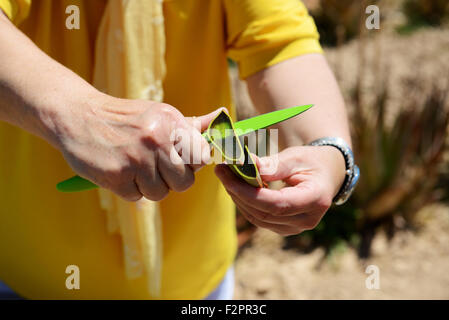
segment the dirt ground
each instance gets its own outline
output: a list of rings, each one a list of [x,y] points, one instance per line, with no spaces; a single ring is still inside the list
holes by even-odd
[[[418,230],[398,232],[390,242],[382,231],[377,234],[373,242],[372,256],[367,261],[361,261],[352,248],[346,248],[325,259],[323,250],[318,249],[308,254],[282,249],[283,238],[269,231],[259,229],[250,245],[241,252],[236,261],[236,291],[235,298],[240,299],[449,299],[449,207],[441,204],[436,204],[421,210],[417,219],[421,226]],[[393,91],[400,100],[400,79],[420,72],[423,80],[441,75],[449,66],[449,30],[428,29],[417,32],[409,36],[387,35],[377,40],[381,45],[376,45],[374,40],[368,42],[369,59],[375,59],[380,53],[383,61],[389,61],[387,67],[391,74],[390,82],[399,89]],[[333,69],[338,71],[339,82],[344,92],[350,87],[357,70],[355,58],[357,51],[357,40],[341,48],[326,50],[326,54]],[[233,86],[241,116],[246,116],[252,113],[249,99],[242,83],[234,81]],[[369,274],[364,272],[369,264],[379,267],[380,289],[367,289],[365,281]]]
[[[243,250],[236,262],[236,299],[449,299],[449,207],[438,205],[424,209],[418,216],[425,222],[420,231],[401,231],[389,242],[384,233],[378,233],[373,242],[373,255],[365,261],[360,260],[353,249],[348,248],[323,260],[324,252],[321,248],[307,254],[302,254],[292,250],[281,250],[283,238],[270,231],[258,229],[250,247]],[[376,265],[379,269],[380,289],[367,289],[365,281],[370,274],[365,273],[367,265]]]

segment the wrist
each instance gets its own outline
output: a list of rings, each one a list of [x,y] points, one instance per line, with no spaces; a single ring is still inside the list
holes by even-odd
[[[325,137],[313,141],[308,145],[315,146],[330,146],[334,148],[339,151],[344,159],[345,165],[345,177],[343,182],[333,201],[335,204],[340,205],[347,201],[350,196],[354,190],[359,178],[360,173],[357,165],[355,165],[353,153],[349,145],[342,138],[336,137]]]
[[[69,87],[67,91],[64,87],[60,90],[53,90],[47,94],[42,104],[36,108],[37,120],[40,131],[40,135],[48,142],[61,151],[67,139],[72,139],[76,134],[74,128],[86,123],[87,117],[96,108],[101,104],[101,99],[104,94],[100,92],[93,87],[83,84],[83,86]]]
[[[97,90],[72,71],[52,59],[36,47],[34,43],[24,35],[0,12],[0,120],[8,122],[44,139],[57,148],[60,144],[61,135],[70,124],[71,121],[75,121],[82,105],[89,103],[89,97],[98,95]]]
[[[329,160],[329,164],[331,179],[334,183],[333,184],[332,195],[333,199],[337,195],[341,188],[344,183],[346,175],[346,168],[344,156],[342,154],[339,150],[332,146],[319,146],[326,154]]]

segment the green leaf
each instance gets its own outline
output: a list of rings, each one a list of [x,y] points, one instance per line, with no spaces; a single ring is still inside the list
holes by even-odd
[[[221,154],[225,163],[229,165],[230,169],[239,177],[244,181],[255,187],[265,187],[257,167],[255,160],[241,138],[237,136],[233,122],[230,116],[223,110],[210,124],[205,134],[205,136]]]

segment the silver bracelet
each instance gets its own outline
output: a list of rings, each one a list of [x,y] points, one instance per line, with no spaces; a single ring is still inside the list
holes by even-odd
[[[357,165],[355,165],[353,153],[351,149],[347,143],[342,138],[338,137],[325,137],[313,141],[307,145],[314,146],[332,146],[338,149],[342,154],[344,158],[346,170],[345,177],[344,181],[336,196],[334,197],[333,201],[336,205],[340,205],[346,202],[349,198],[354,190],[360,176],[360,171]]]

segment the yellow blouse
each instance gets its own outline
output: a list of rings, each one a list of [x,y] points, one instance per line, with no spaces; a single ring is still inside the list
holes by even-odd
[[[108,299],[151,299],[144,279],[127,279],[124,270],[121,244],[119,236],[107,234],[105,216],[99,206],[98,194],[94,191],[74,194],[61,194],[56,191],[55,183],[74,174],[59,153],[44,141],[6,123],[0,123],[0,279],[25,298]],[[296,0],[165,0],[164,7],[167,52],[166,57],[167,73],[164,85],[165,101],[179,109],[186,116],[205,114],[220,106],[231,106],[229,82],[227,71],[227,56],[239,64],[240,76],[244,78],[266,67],[301,54],[321,52],[315,25],[302,3]],[[200,299],[206,297],[218,284],[233,261],[236,250],[236,242],[233,204],[209,166],[199,172],[194,186],[185,193],[172,193],[160,203],[163,226],[163,261],[161,298],[166,299]],[[0,0],[0,8],[45,52],[91,82],[95,38],[106,0],[34,0],[31,6],[31,0]],[[80,7],[81,28],[69,30],[65,26],[65,8],[71,4]],[[68,290],[64,284],[68,276],[65,272],[67,265],[78,265],[80,270],[80,290]]]

